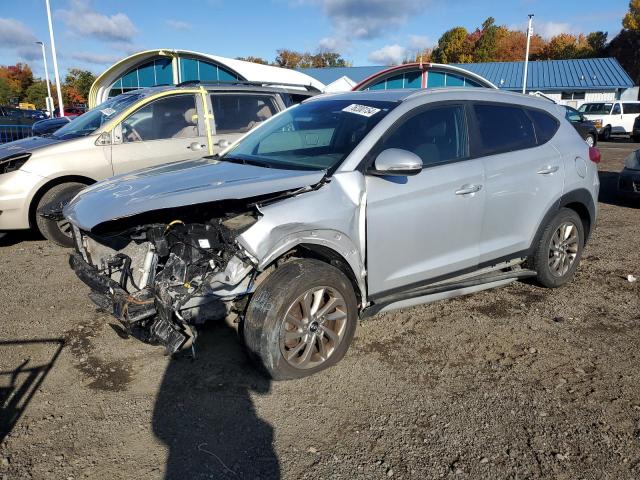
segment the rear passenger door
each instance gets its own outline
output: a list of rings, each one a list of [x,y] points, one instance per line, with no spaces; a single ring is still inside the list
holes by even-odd
[[[146,167],[184,160],[195,159],[208,155],[206,131],[203,122],[204,114],[200,95],[188,94],[176,94],[159,98],[146,104],[125,118],[114,131],[114,144],[110,147],[114,174],[124,173]]]
[[[422,158],[423,168],[419,174],[411,176],[388,176],[366,175],[367,203],[367,254],[368,290],[372,298],[390,295],[398,289],[406,290],[407,286],[419,286],[476,266],[478,261],[478,247],[482,225],[484,198],[482,161],[469,158],[466,109],[462,104],[443,104],[420,108],[403,119],[372,151],[372,159],[384,150],[393,148],[411,151]]]
[[[475,155],[481,157],[485,173],[485,207],[480,244],[480,265],[522,254],[529,248],[538,227],[546,213],[562,194],[564,182],[564,171],[560,154],[550,141],[560,125],[558,120],[545,111],[516,105],[476,102],[473,106],[475,117],[475,126],[472,130],[472,138]]]
[[[268,119],[284,108],[282,102],[274,95],[250,92],[244,93],[231,93],[217,92],[210,94],[210,99],[213,116],[212,128],[213,140],[213,152],[217,153],[249,131]]]

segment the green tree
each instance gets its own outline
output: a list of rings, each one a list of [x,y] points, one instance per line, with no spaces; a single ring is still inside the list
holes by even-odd
[[[441,63],[469,63],[473,61],[472,50],[472,46],[468,39],[468,31],[463,27],[456,27],[442,34],[439,40],[437,46],[434,50],[432,56],[434,62]]]
[[[476,31],[477,41],[476,39],[473,54],[475,62],[488,62],[495,61],[498,56],[499,40],[504,37],[506,33],[506,27],[495,26],[495,20],[493,17],[489,17],[483,23],[482,28]]]
[[[628,30],[636,31],[640,31],[640,0],[631,0],[629,3],[629,10],[624,17],[622,23],[624,28]]]
[[[10,83],[6,78],[0,77],[0,105],[7,105],[15,98],[17,98],[17,94],[15,90]]]
[[[94,74],[89,71],[74,68],[69,70],[65,78],[63,88],[66,94],[65,96],[67,101],[71,103],[86,103],[88,98],[90,89],[95,80]]]
[[[598,57],[604,55],[607,43],[608,32],[596,31],[588,34],[586,38],[589,45],[593,53],[593,57]]]
[[[36,80],[33,84],[28,87],[25,93],[24,98],[26,102],[34,104],[38,109],[46,109],[46,101],[47,91],[46,82],[42,80]]]

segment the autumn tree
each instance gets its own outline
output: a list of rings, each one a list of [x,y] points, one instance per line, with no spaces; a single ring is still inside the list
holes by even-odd
[[[250,56],[246,56],[248,57],[236,57],[236,59],[259,64],[268,65],[269,63],[268,61],[260,57]]]
[[[463,27],[456,27],[445,32],[440,38],[436,47],[433,51],[432,57],[434,62],[441,63],[469,63],[473,61],[473,47],[468,38],[468,31]]]
[[[64,102],[70,105],[75,104],[86,104],[91,86],[95,80],[95,76],[90,71],[73,68],[69,70],[65,78],[64,84],[62,85],[63,95]]]
[[[312,68],[335,67],[342,67],[349,66],[348,62],[338,53],[334,52],[321,50],[314,54],[307,52],[301,52],[285,49],[277,50],[277,56],[275,60],[275,65],[285,68]]]
[[[631,0],[629,4],[629,11],[625,15],[622,22],[623,28],[628,30],[635,31],[640,31],[640,0]]]

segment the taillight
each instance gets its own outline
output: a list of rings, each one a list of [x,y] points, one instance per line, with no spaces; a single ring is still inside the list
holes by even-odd
[[[595,164],[600,163],[601,159],[601,153],[598,148],[594,147],[589,147],[589,157],[592,162],[597,163]]]

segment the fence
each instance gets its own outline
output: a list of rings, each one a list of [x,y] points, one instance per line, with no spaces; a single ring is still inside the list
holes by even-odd
[[[0,144],[9,142],[32,136],[31,125],[0,125]]]

